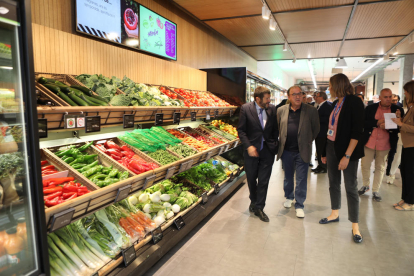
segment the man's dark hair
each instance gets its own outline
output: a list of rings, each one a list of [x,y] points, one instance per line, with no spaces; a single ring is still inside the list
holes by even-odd
[[[319,92],[316,94],[320,94],[318,95],[323,98],[324,101],[328,100],[327,99],[327,94],[324,92]]]
[[[400,100],[400,96],[397,94],[392,94],[393,99],[395,97],[399,98],[398,99],[398,103]]]
[[[357,94],[357,96],[361,96],[363,100],[365,99],[364,94],[360,93],[361,94]]]
[[[292,86],[288,89],[287,94],[289,97],[291,89],[295,88],[299,88],[301,90],[301,88],[300,86],[295,85],[293,86]],[[302,92],[300,93],[305,93],[303,92],[301,91]]]
[[[270,96],[270,90],[267,88],[263,86],[259,86],[255,89],[254,96],[255,101],[257,96],[258,97],[259,97],[262,101],[265,94],[269,94]]]
[[[301,93],[303,95],[301,96],[306,95],[306,93],[302,91]]]

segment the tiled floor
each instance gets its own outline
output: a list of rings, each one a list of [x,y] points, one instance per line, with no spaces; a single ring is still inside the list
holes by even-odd
[[[192,231],[189,236],[174,248],[149,271],[146,275],[224,275],[256,276],[269,275],[293,275],[297,276],[308,275],[338,275],[387,276],[391,275],[406,276],[414,276],[414,212],[394,211],[392,204],[400,200],[401,190],[401,180],[398,172],[395,185],[385,184],[385,176],[380,192],[383,198],[383,202],[373,202],[371,192],[360,198],[360,225],[364,240],[362,244],[354,244],[351,235],[351,224],[347,219],[347,205],[344,187],[342,191],[342,208],[340,212],[340,222],[335,224],[321,225],[317,221],[330,214],[330,203],[327,174],[319,175],[309,173],[307,199],[305,203],[305,219],[296,218],[294,209],[285,209],[282,205],[284,200],[283,185],[283,173],[280,162],[275,162],[270,184],[265,211],[269,216],[270,223],[262,222],[248,211],[249,202],[247,185],[244,185],[218,210]],[[359,169],[358,179],[361,184],[361,174]]]

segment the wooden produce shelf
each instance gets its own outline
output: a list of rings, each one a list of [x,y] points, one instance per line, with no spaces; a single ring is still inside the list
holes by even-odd
[[[64,203],[46,209],[45,214],[48,230],[54,216],[73,207],[75,212],[72,218],[72,222],[94,213],[99,210],[111,205],[115,202],[118,192],[130,185],[128,192],[128,196],[133,194],[143,188],[147,188],[166,178],[169,168],[171,173],[168,177],[171,177],[179,172],[182,165],[184,170],[189,169],[204,161],[208,157],[213,157],[218,154],[223,153],[229,142],[211,149],[186,158],[183,158],[175,162],[147,172],[137,175],[130,174],[129,178],[103,188],[98,188],[88,194]],[[52,153],[59,147],[53,147],[48,149],[43,149],[45,156],[55,164],[59,164],[59,168],[67,168],[81,183],[96,186],[80,173],[69,166]],[[112,165],[122,171],[127,170],[117,162],[94,147],[87,148],[88,153],[94,153],[98,154],[100,162],[107,166]],[[133,147],[128,146],[141,156],[144,156],[146,160],[153,160],[148,156]],[[211,150],[215,150],[216,154],[209,154]],[[155,175],[155,180],[150,178]],[[81,145],[85,143],[77,143]]]

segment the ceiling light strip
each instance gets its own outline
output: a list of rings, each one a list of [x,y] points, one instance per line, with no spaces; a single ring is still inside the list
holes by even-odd
[[[343,37],[341,44],[339,48],[337,58],[341,57],[340,56],[341,51],[344,43],[346,39],[346,36],[350,26],[355,12],[357,7],[358,3],[359,0],[355,0],[352,11],[351,12],[350,17],[349,17]]]
[[[308,65],[310,72],[311,76],[315,89],[317,89],[317,86],[314,73],[312,64],[310,59],[308,59]]]
[[[350,82],[354,82],[356,81],[361,77],[367,72],[373,68],[385,59],[383,58],[381,58],[376,61],[376,62],[366,69]]]

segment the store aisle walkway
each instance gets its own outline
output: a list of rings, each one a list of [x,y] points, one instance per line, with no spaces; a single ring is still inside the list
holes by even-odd
[[[360,226],[365,241],[361,244],[354,244],[351,235],[351,224],[347,219],[347,207],[345,191],[342,185],[342,206],[339,224],[320,225],[317,221],[330,214],[330,203],[327,174],[317,175],[309,173],[308,194],[305,204],[305,219],[296,218],[294,209],[285,209],[282,204],[284,200],[283,187],[283,173],[280,162],[275,162],[265,210],[270,219],[269,223],[262,222],[248,211],[249,202],[247,184],[243,185],[233,196],[200,225],[184,240],[174,248],[146,274],[159,276],[170,275],[190,276],[199,275],[227,275],[248,276],[277,275],[289,276],[316,275],[336,275],[387,276],[391,275],[406,276],[414,276],[414,212],[395,211],[391,205],[400,199],[401,189],[401,180],[398,173],[394,186],[383,183],[380,191],[383,198],[382,202],[373,202],[371,191],[365,196],[360,197]],[[361,184],[361,173],[359,169],[358,179]]]

